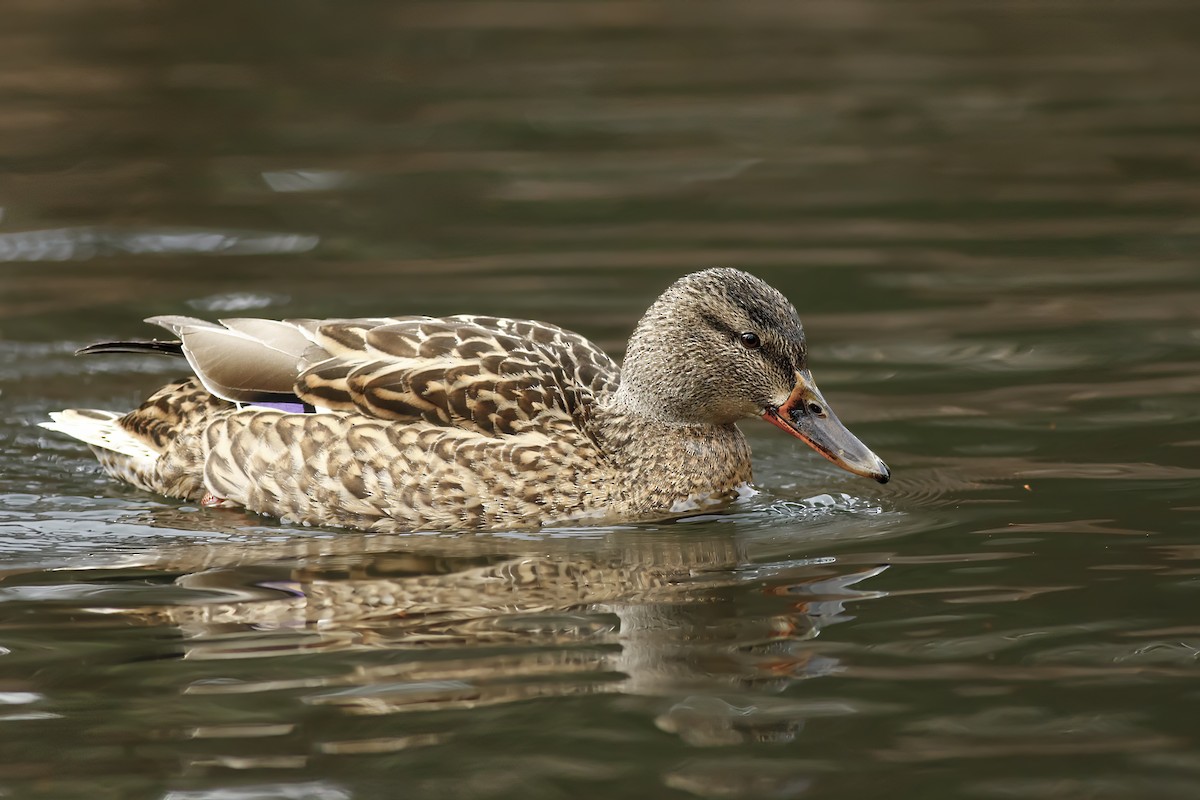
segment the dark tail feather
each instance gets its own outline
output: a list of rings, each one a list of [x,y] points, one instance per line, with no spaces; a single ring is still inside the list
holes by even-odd
[[[138,354],[152,353],[175,356],[183,356],[182,342],[178,341],[153,341],[144,341],[102,342],[87,346],[76,351],[76,355],[109,354],[115,353]]]

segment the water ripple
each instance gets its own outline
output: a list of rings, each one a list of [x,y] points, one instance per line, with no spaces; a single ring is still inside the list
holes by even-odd
[[[667,787],[705,798],[763,798],[767,800],[785,800],[798,797],[808,792],[814,782],[814,775],[829,772],[834,768],[827,762],[765,758],[723,756],[685,762],[663,775],[663,782]]]
[[[193,790],[171,790],[162,795],[162,800],[350,800],[354,797],[353,793],[333,783],[322,781],[313,782],[285,782],[258,784],[243,786]]]
[[[90,226],[17,232],[0,234],[0,262],[74,261],[122,255],[214,255],[237,256],[309,252],[317,246],[319,238],[313,235],[250,231],[216,231],[180,228],[126,229]]]

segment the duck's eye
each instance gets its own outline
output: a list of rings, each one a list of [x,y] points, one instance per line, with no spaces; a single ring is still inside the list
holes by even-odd
[[[761,340],[757,333],[747,331],[749,332],[741,333],[739,338],[742,345],[748,349],[757,349],[762,345]]]

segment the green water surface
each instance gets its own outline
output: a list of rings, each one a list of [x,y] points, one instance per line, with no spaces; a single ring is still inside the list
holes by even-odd
[[[0,797],[213,800],[413,798],[1200,798],[1200,5],[1176,1],[993,3],[931,0],[459,2],[24,2],[4,9],[0,48]],[[711,265],[744,267],[792,298],[808,329],[813,373],[841,418],[894,469],[886,487],[843,473],[766,424],[747,422],[760,494],[724,514],[667,524],[509,534],[380,536],[283,526],[265,518],[167,501],[108,480],[82,445],[34,426],[61,407],[128,409],[181,370],[171,359],[74,358],[74,349],[97,340],[154,335],[140,320],[154,314],[290,317],[472,312],[545,319],[584,333],[617,355],[647,303],[680,274]]]

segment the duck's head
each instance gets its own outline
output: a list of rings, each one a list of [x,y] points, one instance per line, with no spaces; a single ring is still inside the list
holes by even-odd
[[[818,390],[808,369],[805,336],[796,310],[782,294],[755,276],[733,269],[718,267],[680,278],[660,296],[641,319],[629,342],[618,397],[629,409],[670,423],[725,425],[750,417],[760,417],[804,441],[835,464],[855,474],[885,482],[891,477],[887,466],[840,422]]]

